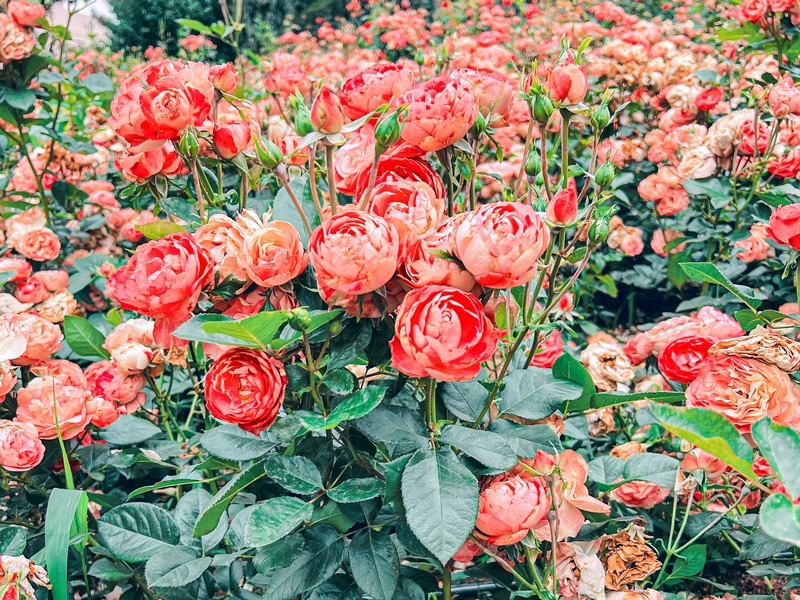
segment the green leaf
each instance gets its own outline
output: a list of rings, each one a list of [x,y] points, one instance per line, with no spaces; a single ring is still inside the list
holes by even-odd
[[[647,481],[672,490],[675,484],[680,461],[670,456],[653,453],[642,453],[633,455],[624,461],[623,478],[627,481]]]
[[[98,521],[98,532],[104,545],[116,558],[129,562],[142,562],[147,560],[158,551],[168,549],[175,550],[174,546],[179,542],[179,532],[173,517],[164,509],[151,504],[133,502],[118,506],[101,517]]]
[[[137,445],[162,433],[161,428],[148,420],[130,415],[123,415],[117,419],[114,423],[100,432],[100,437],[110,444],[118,446]]]
[[[612,485],[623,475],[624,463],[620,458],[608,455],[599,455],[588,463],[588,477],[594,481],[602,485]]]
[[[344,396],[351,395],[358,385],[357,379],[352,372],[345,368],[336,368],[326,372],[321,384],[333,394],[339,396]]]
[[[793,505],[792,501],[784,495],[776,493],[769,496],[762,504],[760,511],[760,523],[763,530],[769,537],[800,547],[800,506]]]
[[[296,411],[293,415],[297,416],[305,427],[310,431],[329,430],[333,429],[345,421],[362,418],[367,415],[380,404],[387,388],[372,385],[361,389],[352,396],[338,404],[326,418],[321,415],[307,411]]]
[[[576,412],[588,409],[592,398],[596,392],[596,388],[590,374],[581,362],[568,353],[564,353],[554,363],[552,369],[553,376],[559,379],[570,381],[580,386],[583,390],[581,395],[578,399],[569,402],[569,409]]]
[[[186,586],[195,581],[211,566],[212,561],[211,557],[198,558],[193,551],[186,548],[174,548],[159,552],[148,560],[145,567],[145,576],[149,585],[154,588],[174,588]]]
[[[385,485],[383,481],[377,478],[355,478],[348,479],[327,492],[329,497],[337,503],[357,503],[371,499],[383,494],[385,491]]]
[[[532,368],[525,370],[516,370],[507,375],[505,381],[505,388],[502,393],[502,401],[498,403],[500,410],[500,414],[510,414],[528,419],[535,420],[547,418],[563,407],[566,402],[576,400],[582,396],[583,390],[580,386],[568,381],[554,378],[550,370]]]
[[[493,469],[508,470],[518,463],[518,457],[514,451],[501,435],[488,431],[457,425],[450,425],[443,430],[440,441],[456,448],[483,464]]]
[[[538,451],[542,451],[553,454],[564,450],[558,435],[547,424],[525,425],[518,424],[502,419],[497,419],[491,423],[489,430],[502,436],[513,450],[516,455],[525,458],[534,458]]]
[[[479,493],[477,479],[458,459],[451,449],[441,448],[436,450],[428,449],[418,451],[403,472],[401,487],[407,521],[413,533],[419,540],[442,564],[446,563],[465,541],[474,527],[478,512]]]
[[[15,525],[4,525],[0,527],[0,554],[14,556],[19,556],[23,554],[27,544],[27,530],[23,527]]]
[[[651,403],[649,409],[658,422],[666,429],[679,437],[712,454],[751,480],[758,479],[752,468],[753,454],[751,446],[738,432],[729,420],[713,410],[698,408],[679,408],[661,404]]]
[[[348,554],[351,570],[356,583],[367,594],[376,600],[392,600],[398,583],[400,568],[399,558],[396,547],[387,533],[377,532],[371,529],[366,529],[357,533],[353,538],[348,550]]]
[[[672,571],[666,580],[685,579],[691,577],[700,573],[705,565],[707,552],[705,544],[693,544],[679,554],[674,564]]]
[[[770,558],[790,547],[790,543],[775,539],[769,536],[762,530],[758,529],[747,537],[742,544],[740,554],[740,558],[746,560],[762,560]]]
[[[177,19],[176,22],[180,25],[198,33],[205,35],[209,35],[211,31],[210,27],[199,21],[192,19],[187,19]]]
[[[304,495],[314,494],[323,488],[323,484],[320,472],[311,460],[301,456],[271,456],[266,459],[264,464],[267,476],[292,493]]]
[[[25,113],[29,112],[34,106],[36,99],[35,93],[29,89],[18,89],[6,88],[4,91],[5,93],[2,99],[11,107]]]
[[[53,489],[47,504],[47,511],[45,521],[45,554],[48,574],[52,585],[52,595],[55,600],[66,600],[68,591],[68,552],[71,539],[78,535],[88,535],[87,515],[88,509],[88,496],[84,491],[76,490]]]
[[[726,179],[718,178],[711,178],[702,180],[690,179],[684,179],[683,187],[690,196],[701,196],[708,197],[714,209],[719,209],[723,208],[731,202],[732,198],[730,182]]]
[[[753,425],[751,431],[753,438],[758,445],[760,453],[765,457],[792,498],[800,498],[800,470],[797,463],[800,458],[800,435],[791,428],[774,422],[769,417],[765,417]]]
[[[92,73],[81,80],[80,84],[91,92],[95,94],[107,93],[113,91],[114,83],[112,79],[107,75],[103,73]]]
[[[253,559],[253,567],[260,573],[266,573],[288,567],[299,557],[303,550],[305,545],[305,540],[300,532],[286,537],[275,543],[262,547],[257,550]]]
[[[180,326],[173,334],[182,339],[264,350],[268,348],[288,319],[288,313],[284,311],[265,311],[241,320],[237,320],[226,315],[210,314],[196,316]]]
[[[217,528],[212,532],[203,536],[199,540],[194,537],[194,528],[200,515],[213,499],[212,494],[204,488],[194,488],[183,494],[176,505],[173,515],[180,533],[181,544],[185,546],[199,546],[206,554],[220,543],[229,529],[228,519],[224,518],[220,519]]]
[[[169,235],[186,231],[185,227],[173,222],[165,220],[158,220],[148,223],[135,226],[135,229],[141,232],[146,237],[151,240],[157,240],[165,237]]]
[[[250,515],[246,524],[244,537],[247,545],[257,547],[271,544],[288,535],[305,521],[311,520],[313,512],[313,506],[309,503],[297,498],[286,496],[282,496],[269,499],[257,505]]]
[[[654,391],[650,392],[620,393],[609,392],[598,393],[593,396],[591,402],[591,408],[598,409],[643,400],[647,400],[673,404],[681,403],[685,400],[685,396],[684,392],[670,391]]]
[[[277,444],[256,436],[234,425],[222,425],[213,428],[203,434],[200,440],[200,445],[213,456],[227,460],[246,461],[262,457],[271,451]]]
[[[194,529],[194,536],[199,537],[214,531],[233,498],[252,483],[265,476],[263,462],[255,462],[246,469],[235,476],[222,488],[215,494],[211,502],[201,514],[198,519]]]
[[[355,581],[350,577],[344,574],[337,574],[313,590],[307,600],[361,600],[363,595]]]
[[[467,421],[471,423],[478,419],[489,396],[489,392],[477,381],[468,381],[466,382],[447,382],[439,383],[436,390],[437,396],[451,413],[460,419]],[[485,414],[483,420],[487,418]]]
[[[121,564],[118,564],[107,558],[101,558],[91,564],[88,571],[89,575],[103,581],[114,583],[118,583],[125,582],[133,576],[134,572],[131,568]]]
[[[754,296],[751,289],[733,284],[713,263],[707,262],[701,262],[697,263],[681,263],[680,266],[690,279],[696,282],[705,283],[712,283],[721,286],[729,291],[740,300],[754,311],[761,305],[762,301]]]
[[[65,315],[63,327],[65,339],[71,350],[80,356],[87,357],[98,357],[102,359],[107,359],[111,356],[103,346],[106,337],[87,320],[81,317]]]

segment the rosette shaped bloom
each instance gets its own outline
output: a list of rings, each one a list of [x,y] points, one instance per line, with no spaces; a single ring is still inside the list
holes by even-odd
[[[22,472],[30,470],[39,464],[43,459],[45,450],[44,446],[40,440],[36,428],[33,424],[6,420],[0,420],[0,466],[11,472]]]
[[[63,337],[61,330],[58,326],[39,316],[31,313],[12,314],[0,314],[0,339],[6,341],[15,338],[23,338],[25,343],[20,346],[23,350],[21,355],[16,352],[9,357],[14,365],[30,365],[39,361],[47,359],[61,348],[61,344]]]
[[[383,156],[379,162],[375,185],[385,182],[394,182],[404,180],[427,183],[433,190],[437,198],[446,198],[446,189],[442,179],[428,161],[418,157]],[[366,191],[368,185],[370,168],[363,170],[357,184],[357,196]]]
[[[42,262],[56,259],[59,255],[61,250],[61,243],[57,235],[48,228],[44,227],[24,233],[15,243],[15,249],[21,254],[27,258],[38,262]]]
[[[413,86],[415,78],[414,72],[407,67],[391,63],[384,63],[375,65],[364,70],[344,82],[338,96],[345,114],[350,120],[356,120],[370,113],[380,106],[385,105],[392,105],[399,96]]]
[[[466,81],[471,84],[473,93],[480,113],[485,117],[492,116],[502,118],[506,117],[511,109],[515,89],[506,77],[496,72],[473,69],[464,67],[456,69],[450,73],[450,78]]]
[[[421,235],[437,226],[444,216],[446,209],[446,203],[443,197],[437,197],[433,189],[425,183],[404,180],[395,182],[382,182],[375,187],[368,208],[369,212],[383,217],[397,229],[401,242],[404,247],[416,239]]]
[[[400,268],[399,274],[403,281],[415,288],[421,288],[430,285],[441,285],[454,287],[466,292],[470,292],[474,290],[477,284],[472,274],[457,260],[448,256],[453,254],[454,235],[457,222],[456,218],[446,218],[438,226],[420,237],[410,245],[404,261]]]
[[[475,378],[480,370],[480,364],[492,355],[498,344],[498,332],[485,314],[481,303],[475,296],[457,289],[443,286],[430,286],[409,292],[398,309],[394,336],[389,343],[394,367],[412,377],[433,377],[442,381],[463,381]]]
[[[706,336],[686,336],[672,341],[663,349],[658,358],[658,366],[663,375],[669,379],[681,383],[689,383],[695,379],[702,367],[708,359],[708,350],[717,340]]]
[[[147,379],[140,373],[127,376],[120,371],[115,363],[111,361],[100,361],[89,366],[85,373],[89,388],[94,396],[101,397],[114,403],[120,414],[131,414],[144,404],[146,398],[143,389]]]
[[[404,93],[398,100],[399,104],[408,106],[408,113],[401,134],[403,140],[427,152],[440,150],[455,143],[464,137],[476,119],[478,112],[477,104],[470,85],[464,81],[451,79],[447,76],[441,76],[416,85]]]
[[[800,392],[788,375],[777,367],[758,360],[733,356],[717,356],[709,360],[700,370],[696,378],[686,390],[686,406],[712,409],[729,419],[740,432],[749,433],[752,424],[766,416],[783,425],[795,426],[800,418]]]
[[[223,353],[214,363],[207,373],[205,380],[205,397],[209,412],[216,418],[228,423],[235,424],[257,435],[271,426],[277,417],[283,402],[287,379],[282,363],[264,352],[250,349],[232,348]]]
[[[166,142],[159,147],[138,153],[126,152],[116,160],[116,165],[126,179],[133,182],[143,181],[158,174],[169,176],[177,175],[185,171],[185,165],[171,142]]]
[[[476,522],[476,529],[487,538],[488,543],[494,545],[511,545],[520,541],[544,519],[550,507],[550,500],[543,477],[534,477],[526,472],[514,474],[504,474],[493,478],[481,489],[478,516]]]
[[[457,227],[455,235],[455,254],[482,286],[499,289],[514,287],[530,281],[536,274],[538,260],[549,244],[550,233],[542,217],[526,204],[511,202],[502,202],[480,206],[478,210],[467,214]]]
[[[8,4],[7,10],[8,14],[15,23],[22,27],[34,27],[37,20],[45,17],[46,11],[43,5],[29,2],[22,0],[11,0]]]
[[[280,221],[267,222],[263,228],[250,233],[245,237],[242,254],[240,260],[248,277],[257,284],[264,287],[272,287],[282,285],[296,277],[305,270],[308,263],[308,256],[303,247],[299,232],[291,223]]]
[[[779,244],[791,247],[796,250],[800,250],[800,204],[793,204],[780,207],[774,210],[770,218],[767,230],[769,237]]]
[[[57,438],[56,413],[58,425],[63,439],[71,439],[81,434],[93,417],[91,409],[92,393],[85,388],[72,385],[65,376],[46,376],[32,379],[27,386],[20,389],[17,395],[18,403],[16,418],[19,422],[32,424],[36,429],[40,438],[47,440]]]
[[[124,308],[156,319],[155,334],[156,342],[165,347],[170,345],[170,335],[172,330],[190,317],[202,291],[213,280],[213,260],[209,252],[198,245],[190,233],[180,232],[145,244],[139,247],[129,261],[108,279],[106,290],[108,297],[115,300]]]
[[[395,227],[382,217],[360,211],[348,210],[327,220],[313,232],[308,247],[310,261],[314,268],[318,282],[334,291],[349,295],[360,295],[376,290],[387,283],[395,273],[399,261],[400,237]]]
[[[651,509],[665,500],[670,495],[670,489],[651,482],[643,481],[632,481],[623,484],[611,491],[611,496],[614,500],[628,507],[635,508]]]

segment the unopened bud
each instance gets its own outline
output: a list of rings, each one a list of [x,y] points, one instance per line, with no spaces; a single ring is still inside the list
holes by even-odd
[[[284,156],[280,148],[275,144],[269,140],[258,136],[255,143],[256,153],[260,162],[268,169],[273,169],[282,163]]]
[[[614,167],[611,163],[607,162],[599,166],[599,167],[595,173],[595,181],[600,187],[605,188],[609,187],[613,182],[615,178],[615,171]]]
[[[297,308],[290,311],[288,320],[289,326],[298,331],[304,331],[308,329],[311,324],[311,316],[307,309],[301,308]]]
[[[598,244],[604,241],[609,236],[610,228],[609,219],[606,217],[598,217],[590,226],[588,233],[589,240],[594,244]]]
[[[525,173],[530,177],[535,177],[540,174],[542,170],[541,157],[539,153],[535,150],[531,150],[528,155],[526,160],[525,167]]]
[[[310,120],[314,130],[326,135],[338,133],[344,125],[345,116],[343,110],[339,97],[328,88],[324,87],[318,94],[313,103],[310,114]]]
[[[301,104],[297,107],[294,120],[295,128],[300,136],[304,136],[314,131],[314,128],[311,122],[310,113],[307,107]]]
[[[553,102],[550,98],[544,95],[537,95],[534,100],[533,111],[534,119],[538,122],[544,124],[548,121],[554,110]]]
[[[399,139],[401,134],[402,128],[398,112],[396,111],[385,116],[375,127],[375,136],[378,148],[382,151],[394,145]]]
[[[199,154],[199,143],[194,133],[190,129],[186,129],[180,139],[178,147],[181,154],[188,159],[195,159]]]
[[[591,124],[596,128],[602,130],[610,123],[611,115],[607,105],[602,105],[593,112],[591,116]]]

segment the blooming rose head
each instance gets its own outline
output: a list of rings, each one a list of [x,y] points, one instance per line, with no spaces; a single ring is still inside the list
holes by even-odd
[[[103,346],[110,352],[123,345],[133,343],[140,344],[150,347],[156,345],[153,337],[154,323],[148,320],[139,318],[135,318],[123,322],[118,325],[107,335]]]
[[[22,472],[30,470],[39,464],[44,456],[45,448],[39,438],[36,427],[31,423],[0,420],[0,466],[11,472]]]
[[[37,20],[44,18],[46,13],[44,5],[29,2],[22,0],[11,0],[8,4],[7,10],[8,14],[15,23],[22,27],[34,27]]]
[[[56,259],[59,255],[61,250],[61,244],[59,238],[53,231],[45,227],[24,233],[15,243],[15,249],[25,257],[35,261],[42,262]]]
[[[623,351],[630,361],[633,366],[637,366],[646,361],[653,351],[652,345],[647,332],[641,332],[630,338],[623,346]]]
[[[360,295],[376,290],[387,283],[395,273],[399,261],[400,237],[395,227],[382,217],[364,212],[351,210],[339,214],[327,220],[313,232],[308,245],[309,257],[319,283],[335,291],[350,295]]]
[[[405,247],[419,237],[436,226],[444,216],[446,208],[446,203],[443,197],[437,197],[434,190],[425,183],[416,181],[403,180],[394,182],[385,181],[375,186],[369,202],[368,211],[384,218],[396,228],[400,236],[401,244]]]
[[[410,68],[392,63],[381,63],[368,68],[347,80],[342,86],[339,96],[345,115],[352,120],[356,120],[370,113],[382,105],[392,105],[400,95],[413,86],[415,78],[414,72]]]
[[[475,279],[453,255],[453,248],[455,229],[458,221],[454,218],[449,218],[442,221],[437,227],[420,237],[409,246],[407,254],[400,270],[400,275],[404,282],[415,288],[420,288],[429,285],[443,285],[457,288],[467,292],[473,291],[477,285]]]
[[[17,395],[18,403],[16,420],[23,423],[31,423],[37,430],[40,438],[47,440],[57,438],[56,415],[59,428],[63,439],[71,439],[81,434],[91,420],[92,415],[89,404],[92,395],[88,389],[71,385],[64,376],[47,376],[33,378],[26,386],[20,389]]]
[[[299,233],[292,224],[282,221],[273,221],[265,224],[263,228],[249,234],[244,238],[243,250],[240,260],[249,278],[260,286],[271,287],[282,285],[293,279],[305,270],[308,263],[308,256],[304,250]]]
[[[252,141],[252,127],[247,121],[237,121],[236,122],[222,123],[215,126],[213,130],[213,138],[214,146],[219,154],[224,159],[230,159],[237,155],[248,147]]]
[[[491,356],[497,346],[498,333],[484,312],[480,301],[473,295],[454,288],[439,286],[429,286],[409,292],[398,309],[395,335],[389,343],[391,351],[393,365],[402,372],[413,377],[434,377],[443,381],[471,380],[478,375],[481,363]]]
[[[316,97],[311,107],[310,118],[312,125],[317,132],[325,134],[335,134],[339,132],[344,124],[345,118],[341,103],[337,95],[332,92],[329,88],[323,87]]]
[[[686,406],[712,409],[729,419],[740,432],[749,433],[752,424],[766,416],[781,424],[793,426],[797,423],[800,403],[800,392],[788,375],[777,367],[754,359],[723,355],[712,358],[701,368],[696,378],[686,390]]]
[[[66,271],[60,270],[43,270],[32,274],[31,279],[43,283],[48,291],[55,292],[67,288],[69,284],[69,275]]]
[[[708,359],[708,349],[715,343],[716,339],[704,336],[689,336],[676,339],[671,342],[663,349],[658,358],[658,364],[660,372],[667,378],[680,383],[689,383],[696,378],[701,368]]]
[[[5,64],[23,59],[30,55],[35,45],[35,39],[30,28],[21,26],[13,20],[11,16],[5,13],[0,13],[0,64]]]
[[[454,249],[456,255],[482,286],[501,289],[518,286],[531,280],[537,272],[537,261],[549,244],[550,233],[541,216],[528,205],[514,202],[500,202],[481,206],[478,210],[467,214],[456,229]]]
[[[510,112],[515,90],[507,78],[493,71],[486,71],[467,68],[458,68],[450,73],[450,78],[465,80],[471,84],[473,93],[480,112],[485,118],[491,114],[502,119]]]
[[[582,101],[585,97],[588,90],[588,79],[585,71],[583,67],[574,63],[557,66],[552,69],[546,81],[546,86],[553,100],[565,104],[576,104]]]
[[[17,285],[14,295],[16,299],[23,303],[30,303],[34,304],[45,301],[50,295],[50,293],[45,285],[40,281],[32,278]]]
[[[117,159],[116,164],[126,179],[133,182],[143,181],[158,174],[169,176],[180,174],[185,171],[185,165],[171,142],[166,142],[156,148],[138,153],[127,152]]]
[[[700,92],[695,98],[695,104],[698,109],[704,111],[709,111],[714,109],[722,99],[723,95],[722,89],[718,87],[713,87]]]
[[[106,289],[108,297],[117,301],[122,307],[156,319],[156,336],[158,343],[164,346],[169,346],[169,335],[172,329],[189,318],[203,289],[213,280],[213,259],[207,251],[198,245],[191,234],[182,232],[151,241],[139,247],[129,261],[108,279]]]
[[[257,435],[271,426],[277,417],[283,402],[287,379],[282,363],[264,352],[250,349],[232,348],[224,353],[209,369],[205,379],[205,397],[209,412],[216,418],[228,423],[232,423]]]
[[[521,541],[546,515],[550,507],[550,499],[547,492],[547,488],[542,477],[534,477],[526,472],[516,474],[504,474],[490,479],[480,492],[478,517],[475,525],[477,530],[486,537],[489,544],[496,545],[510,545]]]
[[[226,63],[221,65],[214,65],[210,67],[210,77],[214,87],[227,94],[232,94],[238,86],[238,76],[234,65],[230,63]]]
[[[427,152],[440,150],[455,143],[464,137],[477,117],[478,108],[469,83],[459,80],[454,80],[447,76],[441,76],[421,83],[409,89],[398,100],[398,104],[408,106],[408,113],[401,134],[403,140]]]
[[[767,230],[769,237],[779,244],[791,247],[796,250],[800,250],[800,204],[793,204],[791,205],[781,206],[774,210],[770,218]]]
[[[126,375],[121,372],[112,361],[100,361],[89,366],[85,373],[89,388],[94,396],[100,396],[114,403],[121,414],[131,414],[141,407],[145,400],[143,389],[146,382],[145,378],[141,373],[134,375]]]
[[[29,365],[47,359],[61,348],[62,333],[58,326],[39,316],[31,313],[21,313],[17,314],[6,314],[0,315],[0,338],[21,337],[25,339],[24,354],[10,358],[15,365]]]
[[[643,481],[632,481],[623,484],[612,491],[611,496],[614,500],[628,507],[650,509],[664,501],[670,495],[670,489],[651,482]]]

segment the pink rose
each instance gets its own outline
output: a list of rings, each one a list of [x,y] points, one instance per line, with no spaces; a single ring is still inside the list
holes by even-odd
[[[61,250],[61,243],[58,237],[53,231],[46,227],[25,233],[22,237],[15,242],[15,249],[21,254],[27,258],[38,262],[42,262],[57,259]]]
[[[628,507],[650,509],[664,501],[670,494],[670,489],[658,485],[647,481],[632,481],[623,484],[611,491],[611,496],[614,500]]]
[[[412,377],[434,377],[443,381],[463,381],[475,378],[480,370],[480,364],[492,355],[498,343],[498,333],[484,312],[480,301],[473,295],[454,288],[439,286],[430,286],[408,292],[398,310],[394,336],[389,343],[394,367]]]
[[[116,301],[124,308],[156,319],[155,338],[160,345],[169,347],[171,331],[190,317],[203,289],[213,280],[213,259],[207,251],[198,245],[190,233],[181,232],[139,246],[130,260],[107,280],[106,295]]]
[[[94,396],[89,400],[88,405],[90,411],[92,415],[91,423],[97,427],[102,428],[108,427],[118,419],[120,415],[120,410],[114,402],[101,396]]]
[[[547,78],[546,85],[552,99],[557,102],[570,105],[579,103],[584,99],[588,91],[588,78],[582,66],[574,64],[566,64],[554,67]]]
[[[567,187],[559,190],[554,194],[547,207],[547,216],[550,221],[556,225],[565,226],[572,224],[577,217],[579,207],[575,180],[571,178]]]
[[[344,124],[345,117],[340,100],[328,87],[323,87],[314,100],[310,113],[310,120],[312,125],[316,131],[326,135],[338,133]]]
[[[360,211],[348,210],[327,220],[313,232],[308,245],[309,258],[320,284],[347,295],[364,294],[375,290],[386,284],[396,271],[399,260],[400,236],[393,225],[381,217]]]
[[[153,338],[154,322],[143,319],[138,318],[125,321],[116,326],[107,336],[103,345],[109,352],[113,352],[117,348],[125,344],[135,343],[150,347],[156,345]]]
[[[800,204],[792,204],[779,207],[774,210],[770,218],[767,230],[769,237],[777,243],[783,245],[788,246],[796,250],[800,249]]]
[[[85,373],[89,388],[94,396],[99,396],[115,403],[121,414],[131,414],[144,404],[145,396],[143,390],[146,380],[142,373],[127,376],[119,371],[112,361],[99,361],[89,366]]]
[[[155,175],[160,174],[167,176],[177,175],[185,171],[185,166],[171,142],[167,142],[154,149],[137,153],[127,152],[117,159],[116,164],[126,179],[133,182],[143,181]]]
[[[473,291],[477,284],[472,274],[464,268],[460,261],[454,259],[453,249],[455,230],[458,222],[456,218],[449,218],[444,220],[436,227],[411,243],[404,261],[400,268],[399,274],[403,281],[415,288],[421,288],[430,285],[443,285],[457,288],[467,292]],[[453,255],[452,259],[441,254]]]
[[[413,87],[400,96],[397,102],[401,105],[407,105],[409,111],[401,132],[401,139],[427,152],[440,150],[455,143],[464,137],[476,119],[478,111],[474,96],[468,83],[445,76],[441,76],[428,80]]]
[[[0,273],[5,273],[14,272],[13,276],[9,281],[16,283],[25,281],[32,275],[32,265],[28,262],[20,258],[4,257],[0,257]]]
[[[11,472],[22,472],[30,470],[38,465],[44,457],[45,448],[39,438],[36,427],[32,423],[17,422],[6,420],[0,420],[0,466]]]
[[[39,316],[29,313],[22,313],[18,314],[6,314],[0,315],[0,337],[9,336],[22,336],[26,342],[25,351],[21,356],[11,359],[15,365],[29,365],[42,360],[47,359],[61,348],[62,333],[58,326]]]
[[[8,14],[17,25],[24,27],[34,27],[37,20],[44,18],[46,13],[44,5],[36,4],[20,0],[11,0],[8,4],[7,10]]]
[[[213,138],[214,146],[219,154],[224,159],[231,159],[247,148],[252,142],[252,127],[248,122],[242,121],[217,124],[213,130]]]
[[[248,234],[245,238],[239,261],[249,278],[260,286],[271,287],[282,285],[300,275],[305,269],[308,263],[308,256],[304,250],[299,233],[292,224],[282,221],[273,221],[265,224],[262,229]]]
[[[20,389],[17,395],[18,404],[16,420],[25,423],[30,423],[35,426],[41,439],[49,440],[57,437],[55,413],[63,439],[71,439],[81,434],[91,421],[90,402],[93,396],[87,389],[71,385],[61,376],[34,377],[27,386]]]
[[[480,112],[485,117],[489,117],[490,114],[501,119],[505,118],[510,112],[515,90],[507,78],[492,71],[486,71],[467,68],[457,68],[449,74],[451,78],[467,81],[472,86],[472,90]]]
[[[31,274],[31,280],[42,282],[49,292],[55,292],[67,288],[69,284],[69,275],[66,271],[60,270],[44,270]]]
[[[128,376],[141,374],[150,365],[157,353],[151,347],[136,343],[127,343],[119,346],[114,349],[111,355],[115,368],[122,374]]]
[[[369,212],[383,217],[397,229],[402,244],[404,248],[424,233],[434,228],[443,219],[446,209],[446,203],[444,197],[437,197],[433,189],[425,183],[405,180],[394,182],[383,182],[375,186],[368,207]]]
[[[47,359],[30,366],[31,373],[41,378],[47,378],[53,376],[59,377],[61,381],[69,385],[81,388],[89,388],[86,378],[79,365],[69,361],[60,359]]]
[[[339,96],[345,115],[352,120],[356,120],[372,112],[381,105],[392,105],[399,96],[414,85],[415,76],[413,71],[407,67],[390,63],[381,63],[368,68],[347,80],[342,86]]]
[[[239,84],[237,72],[233,64],[229,63],[211,66],[209,72],[211,80],[216,88],[225,93],[230,94],[234,93]]]
[[[30,28],[23,27],[14,22],[8,14],[4,13],[0,13],[0,63],[5,64],[23,59],[30,55],[35,45],[35,39]]]
[[[653,347],[647,332],[641,332],[628,339],[623,347],[623,352],[629,359],[632,365],[636,366],[641,364],[646,361],[648,357],[652,355],[653,351]]]
[[[8,360],[2,360],[0,363],[0,402],[4,401],[7,394],[13,390],[17,382],[17,379],[15,370]]]
[[[488,543],[494,545],[511,545],[519,542],[535,527],[544,519],[550,507],[550,500],[543,477],[534,477],[525,471],[517,474],[504,474],[490,479],[483,487],[480,494],[478,517],[475,526],[478,531],[487,538]]]
[[[541,216],[526,204],[510,202],[501,202],[481,206],[478,210],[467,214],[455,230],[455,253],[481,286],[500,289],[518,286],[531,280],[537,272],[537,261],[549,245],[550,233]]]
[[[686,472],[690,473],[697,470],[704,470],[711,481],[718,481],[721,477],[728,467],[723,461],[711,454],[699,448],[695,448],[687,453],[681,463],[681,469]]]
[[[17,285],[14,295],[16,299],[23,303],[29,303],[36,304],[42,302],[50,297],[50,293],[45,285],[40,281],[32,278]]]

